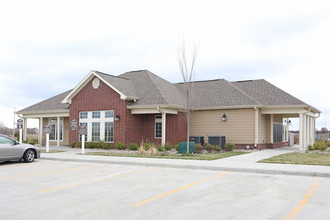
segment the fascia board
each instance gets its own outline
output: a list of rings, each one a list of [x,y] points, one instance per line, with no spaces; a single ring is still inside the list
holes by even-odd
[[[74,96],[88,83],[90,79],[92,79],[95,74],[94,71],[92,71],[85,77],[84,78],[84,79],[80,81],[78,85],[64,98],[62,102],[64,104],[71,104],[71,101]]]

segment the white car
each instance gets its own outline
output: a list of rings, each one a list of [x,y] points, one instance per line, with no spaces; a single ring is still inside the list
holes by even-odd
[[[35,158],[40,158],[40,151],[36,146],[28,144],[20,143],[13,139],[4,135],[0,135],[0,161],[9,161],[16,160],[21,161],[23,158],[24,162],[30,163],[28,162],[33,162]]]

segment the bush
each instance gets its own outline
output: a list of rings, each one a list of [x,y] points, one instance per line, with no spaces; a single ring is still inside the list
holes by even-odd
[[[171,150],[172,146],[167,142],[165,142],[165,147],[164,145],[165,149],[166,150],[168,151]]]
[[[308,146],[308,151],[312,151],[313,150],[313,146],[311,145]]]
[[[176,144],[175,147],[175,148],[178,152],[179,148],[179,144]]]
[[[152,143],[143,143],[143,147],[145,151],[147,151],[153,146],[155,145]]]
[[[97,143],[95,142],[88,142],[85,144],[86,148],[88,148],[93,149],[97,147]]]
[[[219,146],[215,145],[214,147],[213,145],[213,151],[221,151],[221,148]]]
[[[203,151],[204,147],[199,143],[195,145],[196,151],[196,152],[201,153]]]
[[[213,150],[213,145],[212,145],[208,143],[207,142],[204,146],[204,147],[208,152],[212,152]]]
[[[314,143],[313,149],[316,150],[325,151],[326,150],[328,146],[327,146],[326,142],[322,141],[318,141]]]
[[[97,142],[97,147],[103,149],[110,149],[110,145],[107,143],[102,141],[98,141],[100,142]]]
[[[126,145],[121,142],[116,142],[115,147],[117,150],[125,150],[126,149]]]
[[[72,142],[70,146],[72,147],[70,148],[75,148],[76,146],[76,142],[74,142],[76,141]]]
[[[156,146],[157,151],[162,152],[160,151],[164,151],[165,148],[163,147],[165,146],[159,145]]]
[[[24,141],[21,142],[25,143],[29,144],[34,145],[38,143],[38,140],[34,138],[35,139],[28,139]]]
[[[138,145],[135,143],[130,143],[129,145],[129,149],[132,150],[137,150],[138,149]]]
[[[232,143],[226,143],[224,147],[224,150],[227,151],[233,151],[233,150],[235,147],[236,146]]]

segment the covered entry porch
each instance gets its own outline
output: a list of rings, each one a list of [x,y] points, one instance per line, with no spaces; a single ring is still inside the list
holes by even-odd
[[[270,115],[270,133],[271,143],[274,143],[274,115],[281,115],[283,119],[286,119],[287,123],[289,122],[290,118],[299,118],[299,150],[306,150],[309,145],[313,145],[315,141],[316,118],[318,118],[320,114],[320,111],[312,107],[307,107],[295,108],[289,107],[283,108],[283,105],[281,108],[271,107],[261,109],[261,114],[265,114]],[[286,132],[286,137],[288,134],[289,127]]]

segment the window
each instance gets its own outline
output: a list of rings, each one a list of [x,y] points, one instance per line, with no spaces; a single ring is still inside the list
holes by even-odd
[[[100,111],[94,111],[96,112],[92,112],[92,118],[100,118]]]
[[[87,135],[85,135],[85,140],[88,141],[99,141],[114,142],[114,110],[106,110],[102,111],[92,111],[80,112],[79,126],[80,125],[85,125],[87,128]],[[81,142],[81,135],[77,136]],[[82,116],[83,118],[80,117]]]
[[[88,115],[88,112],[80,112],[80,119],[87,119]]]
[[[162,136],[162,116],[160,115],[156,115],[155,118],[155,138],[161,138]]]
[[[100,141],[100,122],[92,122],[92,141]]]
[[[114,126],[113,122],[105,122],[105,139],[103,139],[107,142],[113,142],[113,130],[114,132],[113,126]]]
[[[81,126],[86,126],[87,131],[88,130],[87,125],[89,124],[85,122],[84,123],[80,123]],[[82,141],[82,135],[79,135],[79,141]],[[87,135],[85,135],[85,142],[87,142]]]
[[[113,118],[114,116],[114,111],[112,110],[107,110],[109,111],[105,111],[105,118]]]
[[[10,144],[14,145],[15,141],[11,139],[5,137],[1,137],[0,135],[0,144]]]

